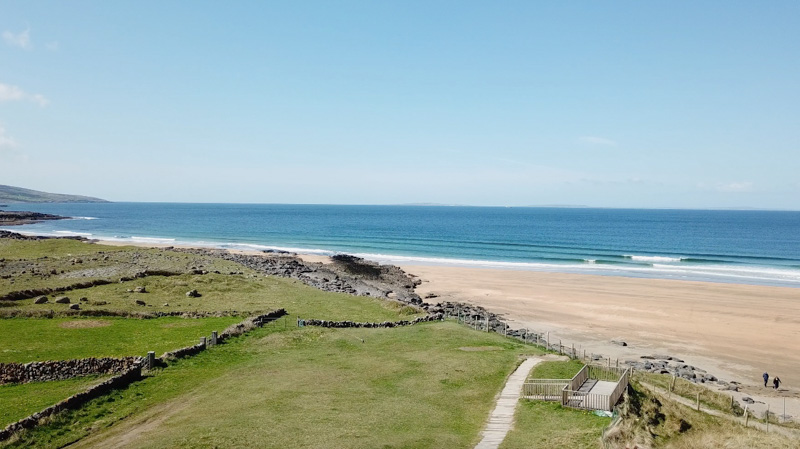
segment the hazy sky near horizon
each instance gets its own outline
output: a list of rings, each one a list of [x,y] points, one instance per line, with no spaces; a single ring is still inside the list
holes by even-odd
[[[0,9],[0,184],[125,201],[386,204],[422,202],[479,205],[585,205],[603,207],[746,207],[800,210],[800,2],[684,1],[621,2],[467,1],[174,2],[2,1]]]

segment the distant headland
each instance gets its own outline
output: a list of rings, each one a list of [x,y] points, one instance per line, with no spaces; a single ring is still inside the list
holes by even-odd
[[[5,185],[0,185],[0,204],[6,205],[13,203],[107,203],[107,200],[86,196],[62,194],[50,193],[23,188]]]

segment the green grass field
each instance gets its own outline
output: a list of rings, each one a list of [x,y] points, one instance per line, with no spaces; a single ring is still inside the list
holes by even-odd
[[[38,241],[26,241],[6,239],[0,239],[0,273],[7,276],[0,276],[0,295],[19,290],[63,287],[82,282],[97,280],[107,280],[115,282],[122,277],[129,277],[147,270],[154,270],[181,273],[189,272],[194,269],[202,269],[210,272],[217,271],[225,274],[240,271],[250,275],[254,272],[233,262],[203,255],[136,247],[125,247],[101,245],[72,240],[54,239]]]
[[[50,406],[97,383],[102,382],[108,376],[87,376],[60,381],[42,382],[35,382],[23,384],[12,384],[0,385],[0,424],[0,428]]]
[[[570,360],[568,361],[545,361],[538,364],[532,369],[528,377],[532,379],[570,379],[578,373],[584,365],[580,360]]]
[[[515,416],[515,426],[500,446],[501,449],[546,448],[594,449],[603,447],[600,439],[604,428],[611,422],[611,418],[600,417],[589,412],[562,407],[559,403],[552,402],[521,400],[518,405]]]
[[[122,391],[97,400],[78,412],[69,412],[9,446],[59,447],[89,433],[95,434],[73,447],[114,446],[130,440],[132,447],[234,447],[342,447],[361,448],[384,447],[470,447],[475,444],[498,391],[523,354],[539,354],[540,350],[497,335],[474,331],[454,323],[436,322],[409,327],[389,329],[350,329],[292,328],[285,330],[278,322],[161,370],[157,374]],[[146,439],[130,438],[146,427]]]
[[[159,356],[164,352],[197,343],[200,337],[209,335],[214,329],[220,332],[230,325],[244,319],[240,317],[216,317],[197,319],[187,319],[176,317],[166,317],[157,319],[89,318],[19,319],[0,319],[0,335],[14,335],[4,342],[0,351],[0,363],[7,362],[25,363],[30,361],[61,360],[90,357],[110,357],[143,356],[152,349]]]
[[[407,314],[401,315],[396,303],[368,297],[354,297],[346,294],[326,292],[307,286],[297,281],[284,278],[244,275],[222,275],[218,274],[196,275],[187,274],[178,276],[153,276],[122,283],[104,285],[53,295],[47,304],[34,304],[34,299],[14,301],[14,309],[30,311],[67,311],[70,304],[54,304],[53,297],[68,296],[72,303],[79,303],[83,310],[96,310],[146,312],[192,311],[209,312],[219,311],[257,313],[284,307],[290,313],[307,318],[340,320],[373,321],[393,320],[408,318]],[[186,297],[186,291],[197,289],[202,296],[197,298]],[[138,286],[146,287],[147,293],[128,292]],[[136,300],[143,301],[146,305],[137,305]],[[80,297],[85,297],[88,301],[80,302]]]

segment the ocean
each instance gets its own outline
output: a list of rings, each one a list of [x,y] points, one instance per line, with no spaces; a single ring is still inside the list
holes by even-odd
[[[100,203],[96,204],[12,204],[6,210],[27,210],[69,216],[73,219],[4,228],[11,231],[44,235],[80,235],[89,238],[130,242],[181,244],[234,249],[277,250],[323,255],[348,253],[385,263],[459,266],[543,271],[800,287],[800,211],[666,210],[575,208],[513,208],[491,207],[298,205],[250,204],[122,203]]]

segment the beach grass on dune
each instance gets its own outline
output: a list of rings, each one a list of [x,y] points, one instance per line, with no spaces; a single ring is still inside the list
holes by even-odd
[[[48,425],[25,434],[20,441],[9,443],[12,447],[35,443],[38,447],[59,447],[89,433],[97,433],[74,447],[111,445],[155,419],[159,421],[132,447],[239,447],[470,447],[475,444],[497,394],[523,354],[539,354],[540,350],[494,334],[477,332],[450,322],[436,322],[401,328],[383,329],[326,329],[309,327],[284,329],[277,322],[189,359],[181,360],[129,388],[94,401],[78,411],[67,412]]]
[[[25,383],[21,384],[10,384],[0,385],[0,428],[44,409],[72,395],[85,390],[89,387],[105,380],[108,376],[99,376],[93,375],[58,381]]]

